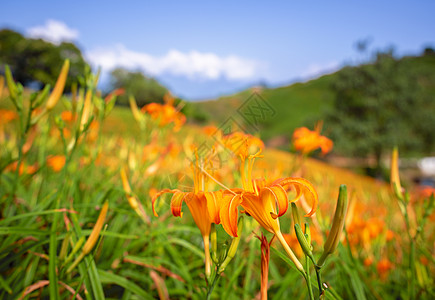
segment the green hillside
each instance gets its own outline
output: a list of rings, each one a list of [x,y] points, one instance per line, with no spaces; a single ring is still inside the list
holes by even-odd
[[[269,103],[276,113],[274,117],[266,117],[257,131],[264,140],[269,141],[273,138],[278,137],[285,137],[276,142],[272,142],[274,146],[287,147],[287,142],[295,128],[306,125],[312,128],[317,120],[322,120],[326,111],[331,108],[334,101],[335,95],[332,85],[338,80],[341,70],[335,73],[319,77],[319,78],[302,83],[296,83],[288,86],[268,89],[266,88],[258,90],[262,98]],[[233,95],[222,97],[215,100],[200,102],[194,104],[198,109],[207,113],[210,117],[211,122],[218,126],[227,119],[232,116],[238,117],[237,109],[254,93],[255,89],[248,89]],[[421,83],[430,93],[435,93],[435,55],[426,55],[417,57],[404,57],[400,60],[406,65],[410,72],[413,72],[421,78]]]

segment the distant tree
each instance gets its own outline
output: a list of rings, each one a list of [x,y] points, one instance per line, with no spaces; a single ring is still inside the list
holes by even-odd
[[[371,63],[356,67],[347,67],[338,72],[338,78],[333,87],[336,94],[333,110],[328,114],[325,124],[327,124],[338,149],[345,153],[366,157],[371,155],[376,158],[378,172],[380,171],[382,154],[390,150],[396,145],[405,151],[430,151],[434,145],[435,137],[435,103],[433,95],[427,94],[420,84],[422,75],[412,72],[404,61],[395,59],[392,50],[388,52],[378,52]]]
[[[116,68],[111,73],[110,83],[112,89],[121,88],[125,88],[125,94],[119,97],[118,103],[126,105],[128,101],[129,94],[135,97],[138,106],[142,106],[148,103],[153,102],[163,103],[163,96],[168,92],[167,88],[160,84],[156,79],[145,76],[142,72],[132,72],[122,68]]]
[[[425,47],[424,52],[423,50],[423,55],[431,56],[435,55],[435,50],[431,47]]]
[[[79,49],[73,43],[62,43],[58,46],[40,39],[27,39],[18,33],[8,29],[0,30],[0,72],[3,71],[4,65],[7,64],[11,67],[15,80],[20,81],[24,86],[35,83],[42,85],[49,84],[54,85],[60,70],[65,59],[70,58],[70,69],[68,78],[66,84],[66,90],[70,89],[72,83],[78,75],[83,73],[86,63]]]

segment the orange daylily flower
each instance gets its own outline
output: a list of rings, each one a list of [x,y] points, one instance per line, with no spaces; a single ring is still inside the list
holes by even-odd
[[[296,150],[300,151],[304,154],[308,154],[318,148],[322,149],[321,150],[322,154],[325,154],[331,151],[333,146],[333,142],[328,138],[324,136],[320,135],[320,126],[316,126],[316,130],[312,131],[305,127],[301,127],[296,129],[293,134],[293,144]]]
[[[116,89],[109,93],[104,99],[104,101],[107,103],[108,102],[114,97],[122,95],[125,93],[125,89],[123,88],[120,88]]]
[[[53,171],[57,172],[61,171],[64,166],[66,161],[65,156],[61,155],[54,155],[56,156],[51,156],[47,158],[47,164]]]
[[[75,121],[77,116],[70,111],[64,111],[62,112],[61,113],[61,119],[66,122],[69,123],[71,123]]]
[[[222,134],[220,130],[215,126],[214,125],[210,125],[208,126],[204,126],[202,129],[205,134],[209,136],[218,135],[220,136]]]
[[[197,155],[195,164],[193,165],[194,185],[194,192],[186,192],[176,189],[165,189],[155,194],[152,199],[152,206],[154,215],[158,217],[155,207],[155,200],[161,195],[165,193],[172,193],[173,195],[171,201],[171,211],[174,217],[183,217],[182,205],[184,201],[189,209],[196,225],[199,228],[204,241],[206,270],[207,278],[211,272],[210,267],[211,261],[209,247],[209,239],[212,223],[219,224],[221,221],[219,213],[223,200],[223,195],[222,191],[210,192],[206,191],[208,178],[204,173],[199,164],[199,159]],[[207,165],[206,161],[203,165]]]
[[[278,179],[267,185],[264,179],[251,180],[251,175],[254,159],[260,156],[260,150],[258,153],[250,156],[248,163],[248,173],[245,175],[245,160],[242,156],[241,173],[243,189],[234,189],[225,192],[225,199],[227,200],[221,211],[222,224],[227,233],[233,236],[237,236],[237,216],[238,211],[237,207],[240,205],[246,210],[244,211],[255,219],[268,231],[275,234],[280,231],[278,217],[282,216],[287,210],[289,202],[287,194],[287,188],[290,186],[294,187],[297,195],[290,202],[295,202],[304,194],[311,202],[312,206],[311,211],[305,216],[310,216],[315,213],[318,201],[318,196],[316,191],[310,182],[303,178],[293,178],[291,177]]]
[[[0,109],[0,126],[8,123],[16,118],[17,118],[17,114],[13,111],[5,109]]]
[[[5,139],[5,133],[4,129],[5,125],[15,119],[19,115],[13,111],[8,110],[4,109],[0,109],[0,141],[6,140]]]
[[[153,103],[148,104],[141,108],[141,112],[146,113],[150,115],[153,120],[158,120],[160,126],[165,126],[171,123],[174,123],[174,130],[177,132],[186,121],[185,115],[179,111],[172,105],[174,101],[167,100],[165,104]]]
[[[233,152],[233,153],[246,159],[252,151],[256,151],[264,149],[264,144],[262,140],[254,136],[240,132],[235,132],[230,134],[223,137],[222,140],[224,146]]]
[[[381,278],[385,279],[388,274],[389,271],[393,268],[393,264],[386,258],[384,258],[378,262],[376,267],[379,275],[381,276]]]
[[[296,190],[296,196],[290,202],[296,201],[304,194],[311,202],[312,206],[311,211],[305,216],[310,216],[315,213],[318,201],[318,196],[316,191],[310,182],[302,178],[280,178],[267,185],[264,179],[251,180],[251,176],[253,165],[255,158],[260,157],[261,150],[255,154],[248,157],[248,172],[245,174],[245,157],[241,154],[241,174],[243,189],[233,189],[225,192],[224,199],[224,204],[221,209],[220,214],[223,227],[228,234],[235,237],[237,236],[237,228],[238,206],[242,206],[244,210],[243,212],[253,217],[262,227],[276,236],[285,250],[300,272],[305,273],[303,267],[285,240],[281,232],[278,217],[282,216],[287,211],[289,202],[287,193],[287,188],[291,186]]]

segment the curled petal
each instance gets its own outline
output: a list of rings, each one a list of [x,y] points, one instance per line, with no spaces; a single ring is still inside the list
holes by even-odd
[[[182,210],[182,204],[187,195],[191,194],[189,193],[185,193],[180,191],[176,191],[178,192],[175,192],[171,200],[171,211],[174,217],[182,217],[183,213],[181,210]]]
[[[168,189],[164,189],[154,195],[152,198],[152,206],[153,212],[155,217],[158,217],[158,214],[156,213],[155,206],[155,202],[158,197],[165,193],[171,193],[173,194],[177,192],[181,192],[180,190],[174,189],[175,190]]]
[[[225,231],[230,235],[234,237],[238,237],[237,230],[238,208],[242,201],[241,195],[227,195],[224,199],[225,202],[220,211],[220,217],[222,225]]]
[[[268,188],[274,196],[275,197],[278,209],[278,217],[282,216],[287,211],[288,207],[288,203],[287,194],[283,187],[280,185],[275,185],[277,186],[272,186]]]
[[[307,217],[312,216],[316,212],[318,201],[318,196],[317,192],[312,184],[307,180],[303,178],[294,178],[288,177],[290,178],[283,178],[276,181],[271,185],[281,185],[284,189],[287,185],[291,185],[295,187],[297,193],[296,198],[291,200],[291,202],[298,200],[303,193],[307,199],[312,205],[311,211],[305,215]]]

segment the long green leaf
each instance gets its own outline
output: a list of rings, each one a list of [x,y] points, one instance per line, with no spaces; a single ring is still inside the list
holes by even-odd
[[[106,284],[115,284],[125,288],[127,290],[128,290],[134,294],[145,299],[154,299],[153,297],[133,282],[130,280],[124,277],[102,270],[98,270],[98,273],[100,277],[102,282]]]

